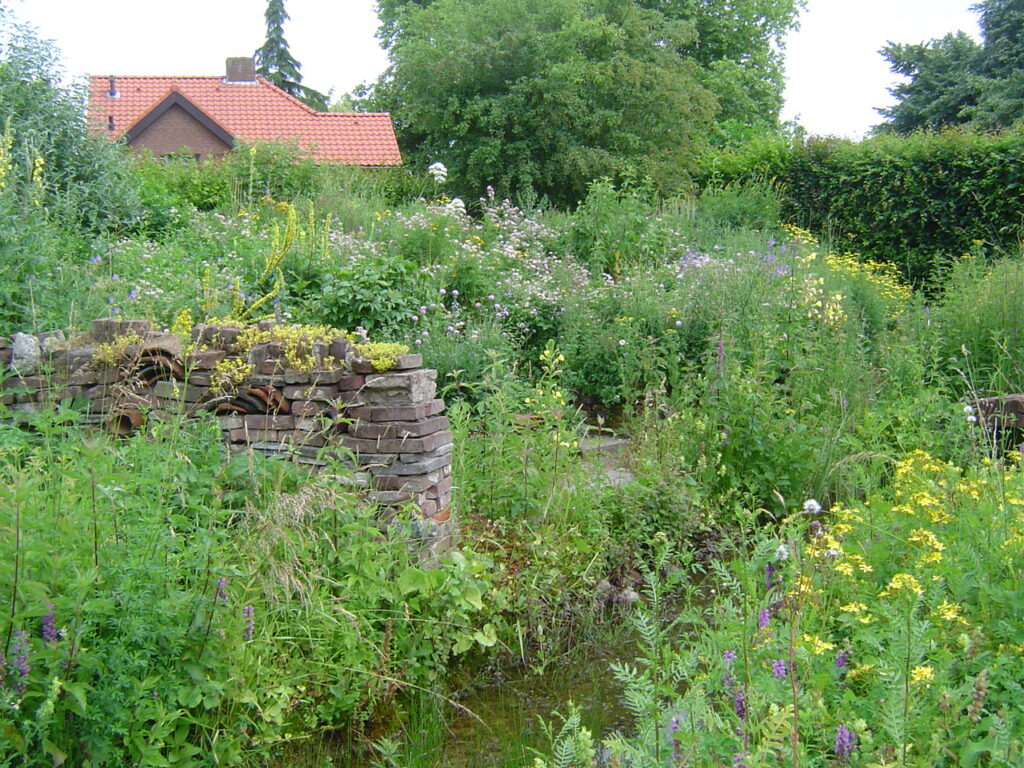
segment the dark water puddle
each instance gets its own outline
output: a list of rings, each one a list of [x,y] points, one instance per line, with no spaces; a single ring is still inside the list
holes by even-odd
[[[542,673],[519,668],[504,671],[499,678],[464,695],[459,702],[477,717],[462,712],[448,721],[441,755],[433,765],[437,768],[476,768],[480,766],[493,766],[497,768],[520,768],[531,765],[535,754],[531,748],[547,753],[549,743],[541,723],[547,721],[556,734],[561,723],[553,712],[565,713],[570,700],[580,708],[583,724],[598,738],[615,730],[629,730],[631,719],[622,702],[621,689],[611,673],[609,663],[617,658],[632,658],[624,647],[610,651],[578,651],[551,664]]]

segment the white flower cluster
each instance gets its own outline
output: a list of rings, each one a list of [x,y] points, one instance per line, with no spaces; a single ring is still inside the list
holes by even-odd
[[[433,178],[436,183],[440,184],[446,181],[448,173],[446,166],[438,161],[429,165],[427,171]]]

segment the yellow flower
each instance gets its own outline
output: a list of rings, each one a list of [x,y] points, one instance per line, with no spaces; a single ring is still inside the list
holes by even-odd
[[[853,666],[847,674],[847,677],[852,680],[855,680],[861,677],[871,675],[875,669],[875,665],[871,664],[859,665],[860,664]]]
[[[788,593],[790,597],[815,595],[821,591],[814,589],[812,580],[806,576],[799,576],[796,580],[794,588]]]
[[[919,596],[923,594],[923,590],[918,581],[912,575],[905,573],[897,573],[891,579],[885,590],[880,593],[880,596],[886,596],[897,595],[903,591]]]
[[[853,614],[858,622],[864,624],[868,624],[873,623],[874,619],[869,615],[858,615],[867,611],[867,607],[865,604],[858,602],[852,602],[840,607],[840,611]]]
[[[916,666],[911,671],[910,677],[912,685],[922,684],[928,688],[934,679],[934,669],[930,666]]]
[[[969,623],[962,617],[962,608],[958,604],[949,602],[944,600],[932,613],[932,615],[947,622],[965,624]]]
[[[867,563],[862,555],[856,554],[846,554],[835,564],[835,570],[847,576],[852,576],[855,570],[859,570],[862,573],[869,573],[873,572],[873,567]]]
[[[920,562],[924,564],[934,562],[938,562],[942,560],[942,552],[945,548],[944,546],[931,531],[924,529],[916,529],[910,532],[909,541],[912,543],[925,548],[927,550],[922,556]]]
[[[835,649],[835,644],[822,640],[816,635],[803,634],[802,639],[805,646],[815,655],[820,655],[827,651],[831,651]]]

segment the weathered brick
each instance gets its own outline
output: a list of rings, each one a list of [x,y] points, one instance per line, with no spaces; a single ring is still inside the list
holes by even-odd
[[[297,384],[306,384],[310,383],[310,372],[306,371],[301,371],[294,369],[286,369],[284,375],[285,383],[290,385]]]
[[[387,439],[389,438],[363,439],[347,436],[339,438],[338,445],[353,450],[383,453],[423,453],[435,450],[451,441],[451,431],[441,431],[421,438]]]
[[[428,451],[405,453],[400,453],[400,461],[407,463],[411,463],[439,456],[449,455],[452,450],[452,445],[449,438],[448,442],[442,444]]]
[[[251,386],[266,386],[283,387],[285,383],[285,378],[283,374],[280,373],[276,374],[253,374],[245,378],[246,385]]]
[[[291,413],[297,417],[305,417],[316,416],[324,413],[327,407],[326,403],[301,400],[291,402],[290,409]]]
[[[442,478],[439,471],[425,475],[408,477],[395,475],[377,475],[374,479],[373,486],[381,490],[391,490],[413,492],[422,492],[438,485]]]
[[[309,375],[309,379],[310,383],[320,386],[338,384],[348,375],[343,369],[333,369],[331,370],[318,370],[312,371]],[[339,386],[339,390],[345,388]]]
[[[121,377],[120,371],[115,367],[107,367],[100,369],[86,368],[73,372],[69,378],[69,383],[81,386],[88,386],[98,384],[111,384],[117,382]]]
[[[226,356],[226,351],[222,350],[202,350],[190,354],[187,359],[186,364],[186,368],[196,371],[212,371],[216,364],[222,361]]]
[[[267,443],[284,444],[290,442],[290,432],[270,429],[251,429],[246,427],[241,430],[232,430],[232,439],[235,440],[239,433],[245,436],[241,438],[254,444],[259,443]]]
[[[83,396],[89,399],[94,400],[108,397],[114,392],[114,387],[106,384],[100,384],[88,387],[83,389]]]
[[[422,367],[423,359],[421,354],[403,354],[397,356],[394,368],[396,370],[408,370]]]
[[[288,415],[246,415],[244,418],[245,426],[250,429],[261,430],[289,430],[295,427],[295,420],[294,416]]]
[[[340,376],[337,383],[339,390],[348,391],[361,390],[365,384],[366,376],[359,374],[345,374]]]
[[[364,374],[378,373],[369,360],[359,359],[355,359],[350,362],[350,367],[353,372]]]
[[[280,375],[284,377],[285,366],[280,360],[274,359],[268,359],[260,362],[254,366],[256,373],[266,375]]]
[[[436,399],[429,402],[416,405],[400,406],[388,406],[366,405],[347,409],[346,415],[354,419],[372,422],[391,421],[408,422],[421,420],[434,415],[442,413],[445,409],[444,400]]]
[[[417,421],[399,422],[368,422],[356,420],[349,427],[349,432],[353,437],[369,439],[378,438],[394,438],[421,437],[448,428],[449,424],[448,418],[444,416],[436,416]]]
[[[436,393],[436,371],[424,369],[409,371],[367,375],[364,392],[367,400],[372,405],[413,405],[433,400]]]
[[[219,423],[222,429],[227,430],[244,429],[244,419],[241,415],[233,414],[231,415],[222,415],[217,417]]]
[[[291,400],[304,400],[311,401],[330,402],[338,398],[339,392],[338,388],[334,386],[296,385],[284,387],[283,393],[284,397]]]
[[[172,380],[162,380],[156,382],[153,388],[153,393],[158,397],[165,399],[192,403],[199,402],[206,394],[208,390],[206,388],[194,386]]]
[[[451,455],[446,455],[425,460],[420,462],[410,463],[394,463],[387,467],[387,469],[380,472],[380,474],[398,475],[425,475],[446,466],[450,464],[451,460]]]
[[[383,504],[401,504],[413,501],[415,497],[412,493],[397,491],[389,491],[376,490],[368,492],[369,498],[378,503]]]

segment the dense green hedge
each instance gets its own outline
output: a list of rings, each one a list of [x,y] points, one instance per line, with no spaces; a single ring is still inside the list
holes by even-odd
[[[765,139],[705,159],[702,180],[703,187],[765,179],[777,183],[783,194],[783,215],[791,222],[831,238],[835,246],[896,263],[908,279],[918,282],[928,279],[948,257],[956,257],[977,248],[977,242],[999,249],[1017,248],[1024,223],[1024,131],[990,135],[949,131],[905,137],[881,136],[858,142],[835,139],[814,139],[796,143],[781,139]]]

